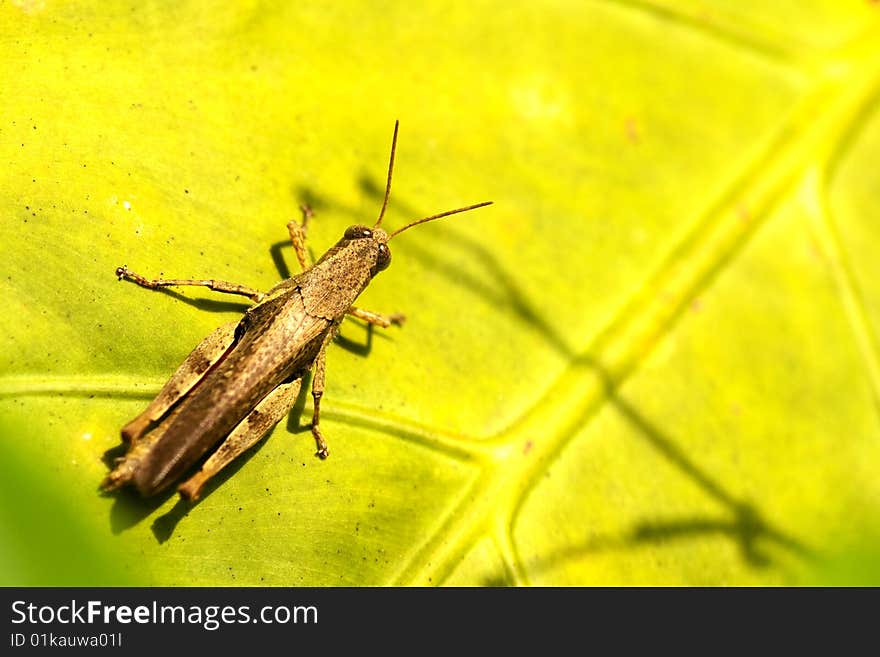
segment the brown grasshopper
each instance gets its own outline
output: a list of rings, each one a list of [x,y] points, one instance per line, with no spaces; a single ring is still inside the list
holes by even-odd
[[[398,131],[395,123],[383,205],[373,228],[356,224],[346,229],[342,238],[311,266],[305,245],[310,209],[303,205],[303,222],[289,221],[288,232],[303,273],[284,280],[265,293],[246,286],[217,280],[148,279],[120,266],[115,274],[151,290],[171,286],[203,286],[219,292],[244,296],[254,302],[241,320],[219,327],[196,347],[145,410],[120,430],[128,449],[101,485],[106,492],[130,484],[146,497],[165,490],[195,466],[210,450],[214,450],[198,471],[177,488],[183,498],[198,500],[205,483],[269,432],[289,412],[298,397],[303,377],[314,368],[312,391],[314,402],[311,428],[320,458],[328,457],[328,448],[320,429],[320,402],[324,389],[326,348],[336,335],[346,314],[381,327],[404,323],[403,315],[380,315],[352,305],[376,274],[387,268],[392,260],[388,242],[396,235],[415,225],[491,204],[485,202],[418,219],[389,234],[380,227],[388,203]]]

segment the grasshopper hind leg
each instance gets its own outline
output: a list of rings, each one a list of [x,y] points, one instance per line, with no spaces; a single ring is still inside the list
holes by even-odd
[[[296,379],[288,383],[280,385],[268,395],[240,422],[206,461],[198,472],[177,488],[182,498],[192,501],[198,500],[206,483],[228,465],[260,440],[284,417],[288,414],[296,401],[301,387],[302,379]]]
[[[195,348],[178,368],[147,408],[122,428],[121,435],[128,448],[126,455],[116,461],[114,468],[101,485],[103,490],[111,491],[131,482],[142,460],[148,456],[151,446],[157,443],[179,408],[179,402],[200,382],[207,371],[222,359],[235,342],[235,333],[238,322],[233,322],[220,327],[208,336]]]
[[[235,332],[238,322],[233,322],[220,327],[204,339],[190,354],[164,386],[157,396],[144,411],[121,429],[123,440],[133,446],[148,432],[153,424],[162,420],[169,410],[191,390],[201,379],[207,370],[219,361],[235,343]]]

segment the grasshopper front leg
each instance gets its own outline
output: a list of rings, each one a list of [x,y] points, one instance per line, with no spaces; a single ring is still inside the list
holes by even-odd
[[[306,247],[307,230],[309,221],[314,215],[310,206],[303,204],[300,207],[303,217],[301,224],[291,220],[287,225],[291,241],[299,263],[303,272],[310,268],[311,264]]]
[[[347,314],[370,324],[386,328],[392,325],[402,326],[405,322],[406,316],[400,313],[396,313],[389,315],[384,315],[353,306],[347,311]]]

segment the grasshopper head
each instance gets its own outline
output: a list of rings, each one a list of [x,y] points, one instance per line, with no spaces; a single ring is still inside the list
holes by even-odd
[[[387,243],[389,237],[385,230],[378,228],[372,228],[362,225],[353,225],[346,229],[342,240],[350,242],[357,240],[369,240],[375,249],[376,256],[375,263],[371,268],[370,273],[372,277],[389,266],[391,261],[391,253]]]

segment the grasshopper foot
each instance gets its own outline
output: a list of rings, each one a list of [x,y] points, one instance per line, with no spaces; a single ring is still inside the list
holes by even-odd
[[[323,460],[329,456],[329,452],[327,444],[322,435],[319,428],[313,424],[312,431],[317,447],[316,455]]]

